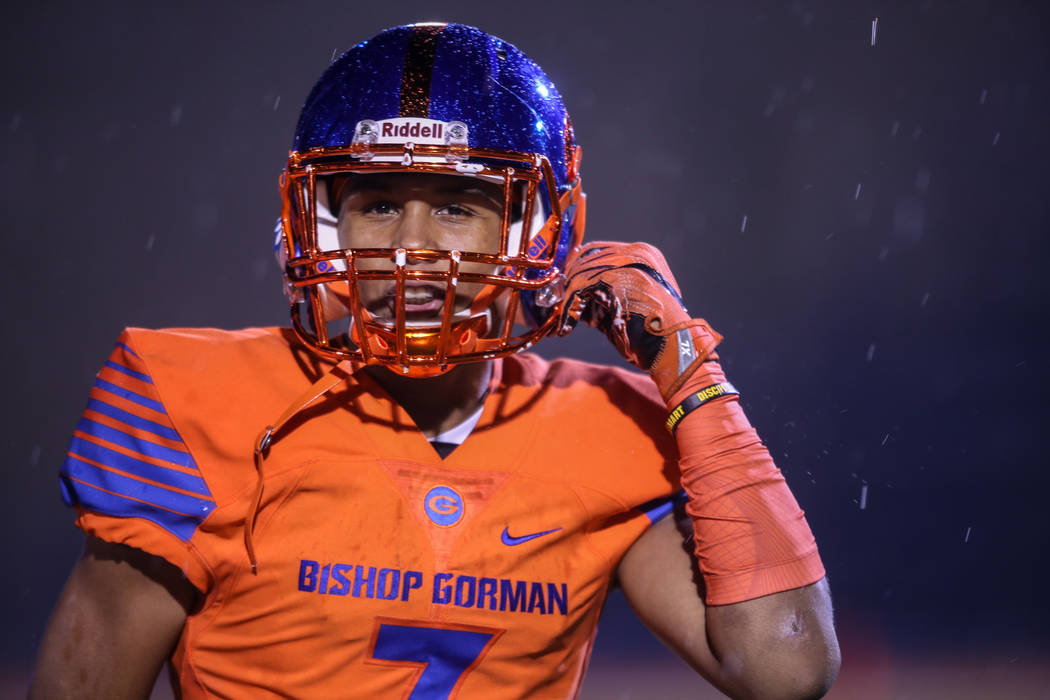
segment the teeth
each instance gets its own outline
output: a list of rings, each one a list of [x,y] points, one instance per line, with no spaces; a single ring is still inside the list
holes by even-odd
[[[405,290],[405,299],[408,304],[420,304],[427,303],[433,300],[435,297],[434,290],[427,288],[410,288]]]

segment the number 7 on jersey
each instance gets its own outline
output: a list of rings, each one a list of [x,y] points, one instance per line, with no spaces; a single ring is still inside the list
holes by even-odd
[[[446,700],[454,698],[467,674],[477,666],[487,652],[505,630],[501,629],[462,625],[435,625],[420,621],[377,618],[370,654],[365,663],[395,666],[420,666],[407,700]]]

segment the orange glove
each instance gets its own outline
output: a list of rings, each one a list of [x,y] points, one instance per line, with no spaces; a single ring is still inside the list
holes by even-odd
[[[566,335],[580,320],[603,331],[627,360],[651,374],[670,410],[667,425],[677,440],[682,484],[690,499],[686,509],[693,521],[696,558],[705,581],[708,605],[734,603],[813,583],[825,574],[811,531],[783,477],[741,410],[736,390],[724,379],[714,348],[722,338],[702,319],[691,319],[683,304],[677,285],[660,251],[646,243],[593,242],[572,253],[567,262],[565,299],[557,332]]]
[[[626,360],[649,373],[666,402],[670,403],[681,386],[720,341],[721,337],[702,319],[691,319],[682,302],[679,288],[661,252],[649,243],[590,242],[569,255],[566,265],[565,299],[556,333],[567,335],[580,320],[604,333]]]

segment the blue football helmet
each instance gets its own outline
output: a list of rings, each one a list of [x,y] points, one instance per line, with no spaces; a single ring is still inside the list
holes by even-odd
[[[412,377],[439,374],[458,363],[484,360],[521,351],[552,331],[562,299],[564,262],[583,237],[585,198],[580,184],[580,151],[559,92],[541,69],[514,46],[475,28],[457,24],[429,23],[395,27],[355,46],[334,61],[313,88],[302,110],[289,159],[281,176],[282,212],[274,247],[283,263],[294,328],[303,341],[327,355],[387,366]],[[484,250],[390,247],[353,247],[340,226],[340,200],[348,185],[377,174],[412,173],[472,179],[501,194],[498,244]],[[406,310],[406,290],[428,295],[431,317],[422,319]],[[361,294],[365,284],[387,288],[385,311],[377,311]],[[477,290],[466,300],[456,289]]]

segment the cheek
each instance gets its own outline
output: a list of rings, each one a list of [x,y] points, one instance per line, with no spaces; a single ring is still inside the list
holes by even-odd
[[[340,245],[346,248],[368,248],[389,247],[390,232],[391,226],[387,224],[349,215],[341,218],[338,223],[338,236]]]
[[[339,243],[342,248],[354,248],[355,238],[352,234],[353,227],[350,221],[346,217],[342,217],[338,220],[337,227],[337,231]]]
[[[372,280],[363,280],[358,283],[358,292],[362,303],[367,307],[371,302],[386,297],[386,288],[382,281]]]
[[[344,218],[339,222],[338,231],[339,244],[341,248],[348,249],[389,248],[389,239],[384,237],[374,224],[358,222]],[[385,258],[358,258],[357,269],[362,270],[389,270],[393,268],[392,262]],[[363,290],[375,288],[376,281],[361,281],[363,296],[366,296]]]
[[[461,238],[462,249],[481,253],[494,254],[499,252],[500,232],[500,218],[479,218],[473,221],[468,231]]]

